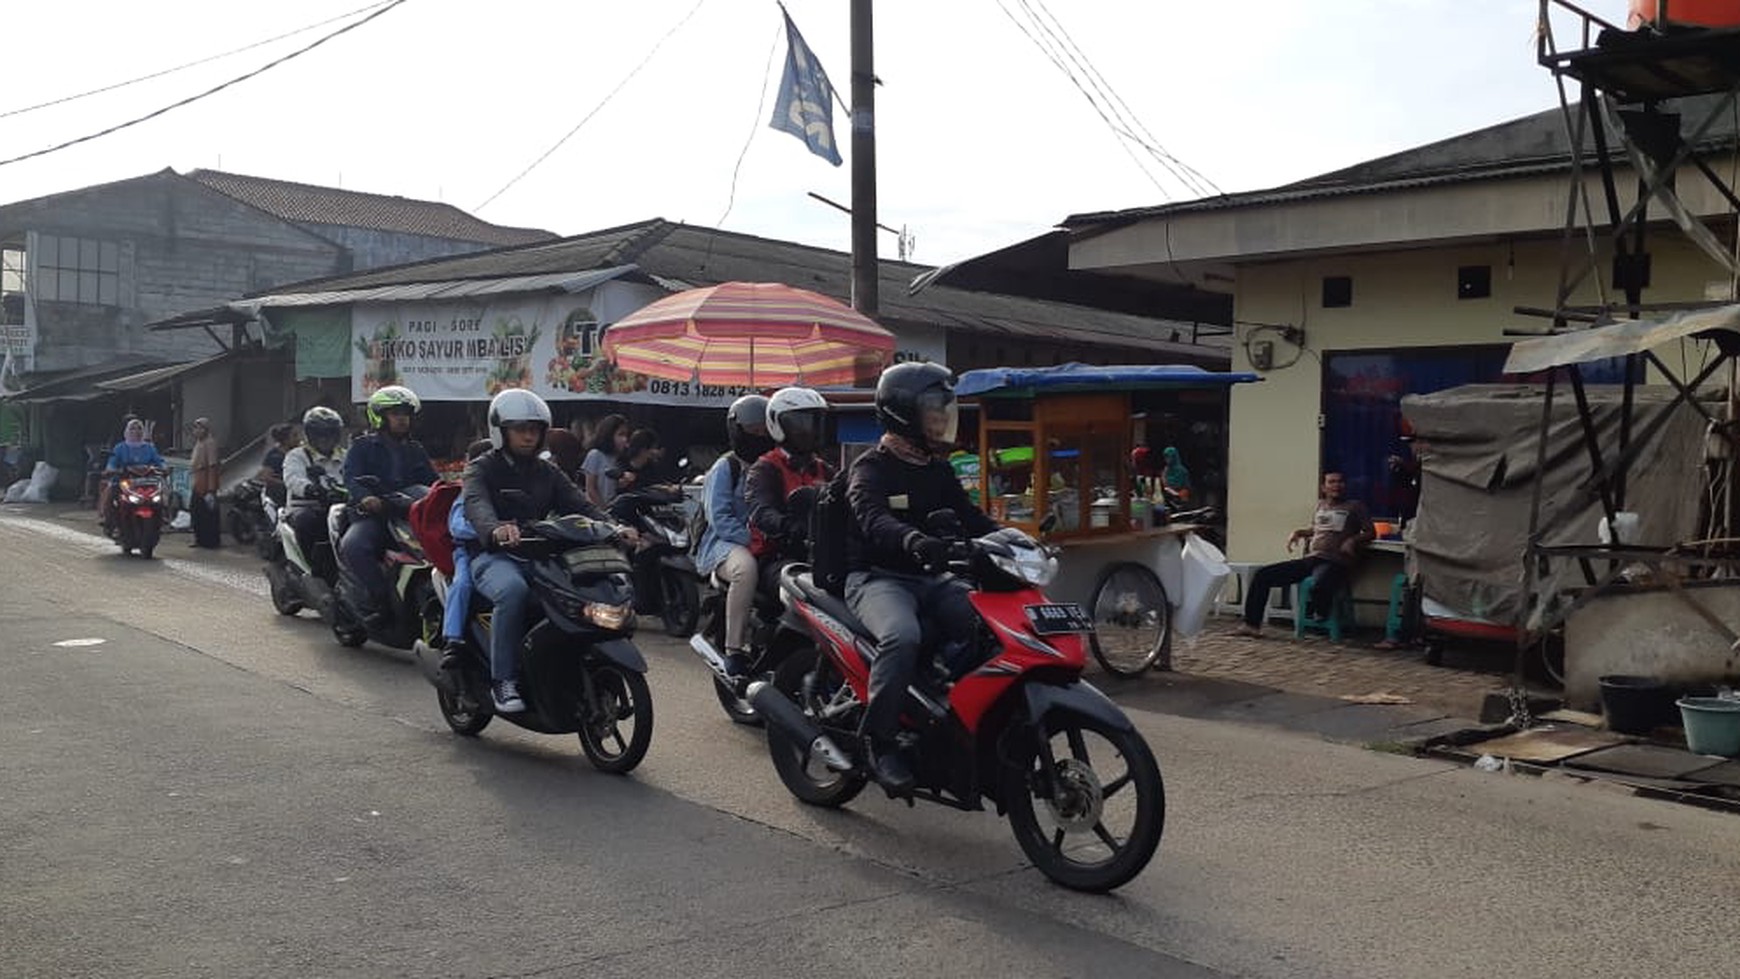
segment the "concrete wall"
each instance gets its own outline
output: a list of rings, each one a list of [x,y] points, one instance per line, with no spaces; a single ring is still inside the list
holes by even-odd
[[[445,238],[310,222],[297,222],[298,226],[347,249],[352,270],[376,268],[486,250],[497,246]]]
[[[1613,593],[1596,597],[1570,617],[1566,625],[1566,700],[1576,708],[1589,709],[1600,702],[1599,677],[1612,673],[1654,677],[1673,685],[1685,686],[1740,682],[1740,654],[1730,647],[1730,641],[1685,602],[1690,597],[1732,628],[1740,626],[1740,585],[1729,585],[1688,588],[1682,597],[1667,591]]]

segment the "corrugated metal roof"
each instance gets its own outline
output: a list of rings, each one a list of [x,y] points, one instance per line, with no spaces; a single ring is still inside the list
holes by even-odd
[[[164,366],[96,382],[94,386],[105,391],[118,392],[149,390],[162,386],[178,378],[216,364],[232,356],[229,351],[202,360]]]
[[[549,231],[493,225],[449,204],[201,169],[195,169],[185,176],[225,195],[288,221],[366,228],[430,236],[498,246],[512,246],[554,239]]]

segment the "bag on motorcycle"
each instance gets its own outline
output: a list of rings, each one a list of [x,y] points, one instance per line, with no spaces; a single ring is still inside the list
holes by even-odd
[[[434,484],[426,494],[411,505],[408,516],[410,526],[430,563],[450,580],[455,572],[453,557],[454,543],[448,528],[448,517],[454,501],[463,492],[463,484],[444,480]]]
[[[843,596],[846,575],[848,534],[855,532],[847,497],[849,470],[847,466],[819,487],[810,516],[811,568],[814,583],[835,596]]]

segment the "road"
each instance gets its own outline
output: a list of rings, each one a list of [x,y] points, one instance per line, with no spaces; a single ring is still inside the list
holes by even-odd
[[[676,641],[643,632],[658,716],[652,751],[627,779],[592,772],[573,741],[495,725],[474,741],[452,736],[408,656],[376,648],[340,649],[314,619],[274,616],[256,575],[188,560],[175,538],[149,564],[65,526],[3,513],[0,529],[0,976],[1123,976],[1485,976],[1501,973],[1732,975],[1731,908],[1740,860],[1740,819],[1553,780],[1495,775],[1251,726],[1132,711],[1167,774],[1169,823],[1156,863],[1113,897],[1089,897],[1054,887],[1025,865],[1005,824],[993,816],[894,804],[869,791],[842,813],[798,805],[776,781],[758,732],[729,724],[715,706],[704,671]]]

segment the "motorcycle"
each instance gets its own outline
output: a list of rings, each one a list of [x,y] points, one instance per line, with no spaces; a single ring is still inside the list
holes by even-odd
[[[256,478],[250,478],[239,483],[223,495],[222,499],[225,504],[225,527],[237,543],[244,545],[255,544],[264,537],[269,537],[278,517],[279,508],[262,481]]]
[[[689,636],[694,632],[700,609],[699,576],[690,553],[689,521],[680,489],[655,486],[619,493],[605,508],[612,519],[641,533],[642,542],[629,554],[638,613],[660,615],[667,634],[676,637]]]
[[[528,709],[500,717],[536,733],[577,734],[583,753],[598,770],[621,774],[634,769],[644,757],[652,736],[653,712],[644,658],[632,641],[635,617],[629,562],[618,550],[613,526],[575,515],[527,524],[516,554],[524,559],[534,605],[520,653],[520,692]],[[457,662],[442,669],[442,653],[420,640],[412,650],[426,678],[436,687],[439,709],[451,729],[462,736],[476,736],[496,715],[490,692],[489,646],[491,617],[488,600],[473,590],[466,625],[469,640]]]
[[[333,600],[325,604],[326,617],[336,640],[345,647],[356,647],[371,639],[392,648],[411,650],[417,640],[431,641],[441,633],[442,608],[432,580],[432,567],[408,521],[409,507],[419,495],[400,492],[380,496],[383,506],[380,516],[387,526],[387,545],[381,560],[390,585],[385,607],[373,623],[359,610],[368,606],[363,586],[341,562]],[[362,476],[357,481],[367,488],[378,483],[374,477]],[[340,541],[345,526],[333,527],[332,541]],[[340,511],[349,516],[353,504]]]
[[[1093,620],[1079,605],[1049,602],[1041,590],[1056,575],[1056,555],[1015,529],[1003,529],[977,539],[952,543],[950,570],[974,587],[969,597],[981,623],[971,647],[946,650],[952,669],[933,663],[906,692],[901,740],[918,784],[909,796],[967,811],[982,810],[987,799],[1007,818],[1022,852],[1050,879],[1072,889],[1103,893],[1127,883],[1149,863],[1160,841],[1165,816],[1161,771],[1144,739],[1114,702],[1081,679]],[[748,698],[766,720],[769,755],[782,782],[800,801],[833,809],[854,799],[870,778],[861,728],[876,642],[840,599],[818,587],[800,566],[787,569],[781,581],[791,624],[811,637],[813,648],[787,658],[771,680],[751,684]]]
[[[121,548],[123,555],[136,551],[142,557],[150,560],[159,541],[164,520],[163,504],[165,469],[153,466],[129,466],[123,472],[110,502],[112,535]]]
[[[281,615],[295,615],[305,607],[324,611],[332,600],[339,573],[334,526],[340,525],[348,495],[342,483],[324,474],[318,474],[312,482],[313,494],[309,505],[321,508],[326,514],[327,533],[309,553],[304,551],[290,519],[298,510],[287,508],[281,512],[266,550],[264,573],[268,581],[274,609]]]

